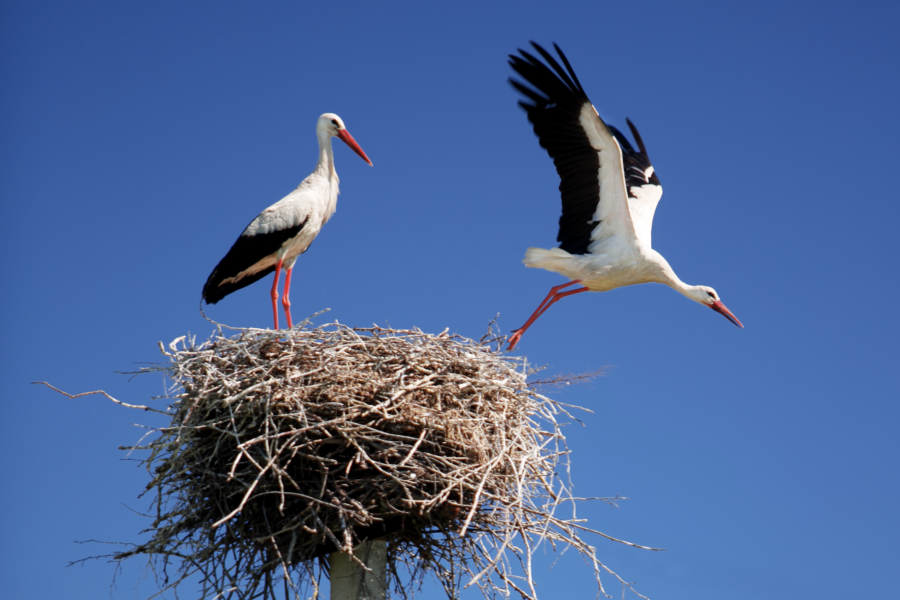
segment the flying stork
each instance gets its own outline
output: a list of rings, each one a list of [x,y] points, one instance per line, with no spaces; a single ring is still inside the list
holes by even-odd
[[[278,310],[278,285],[282,268],[286,270],[282,302],[288,326],[292,327],[289,296],[292,269],[298,256],[307,250],[323,226],[336,211],[339,178],[335,170],[331,137],[338,137],[371,166],[372,162],[346,129],[340,117],[332,113],[325,113],[319,117],[316,128],[319,147],[319,158],[315,170],[291,193],[259,214],[246,228],[209,276],[203,288],[202,297],[208,304],[214,304],[229,294],[253,283],[274,270],[275,276],[271,291],[275,330],[279,329]]]
[[[540,143],[554,161],[561,183],[562,215],[559,220],[558,249],[528,248],[523,262],[526,266],[546,269],[567,276],[572,281],[554,287],[523,326],[513,332],[507,349],[512,351],[530,325],[554,303],[564,297],[586,291],[605,291],[624,286],[652,282],[665,284],[691,299],[722,314],[738,327],[744,326],[725,306],[712,287],[687,285],[679,279],[663,256],[651,248],[651,231],[653,215],[662,194],[661,186],[636,127],[625,119],[640,151],[635,150],[624,135],[614,127],[605,124],[590,101],[566,57],[555,43],[555,48],[565,68],[543,47],[531,42],[544,61],[519,48],[520,56],[510,55],[509,65],[528,85],[510,78],[511,85],[526,98],[518,103],[526,112]],[[561,290],[577,284],[583,286],[566,291]]]

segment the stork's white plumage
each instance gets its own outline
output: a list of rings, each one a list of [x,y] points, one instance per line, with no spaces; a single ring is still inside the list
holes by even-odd
[[[316,129],[319,145],[319,159],[315,170],[291,193],[259,214],[246,228],[229,251],[213,270],[203,288],[202,297],[209,304],[214,304],[232,292],[247,286],[274,271],[275,276],[271,292],[275,329],[278,330],[278,285],[282,268],[286,269],[284,289],[282,300],[288,327],[292,327],[289,296],[291,274],[296,258],[307,250],[323,226],[336,211],[339,179],[335,170],[331,138],[336,136],[343,141],[371,166],[371,161],[346,129],[341,118],[331,112],[319,116]]]
[[[511,84],[528,100],[518,102],[525,110],[541,145],[553,159],[561,181],[562,215],[559,221],[558,249],[529,248],[523,261],[526,266],[546,269],[567,276],[571,282],[554,287],[525,324],[513,332],[508,349],[513,350],[524,332],[551,305],[563,297],[586,291],[605,291],[624,286],[653,282],[665,284],[693,300],[720,312],[740,328],[744,326],[723,304],[715,290],[707,286],[692,286],[681,281],[665,259],[650,246],[652,221],[662,190],[638,131],[630,121],[626,121],[640,151],[635,150],[621,132],[603,122],[584,91],[569,62],[558,46],[554,45],[564,67],[545,49],[531,42],[544,61],[520,49],[521,56],[510,55],[510,66],[529,85],[510,79]],[[584,287],[561,291],[575,283]]]

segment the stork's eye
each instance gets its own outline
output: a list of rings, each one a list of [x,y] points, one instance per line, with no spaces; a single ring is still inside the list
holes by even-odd
[[[711,292],[707,292],[708,296],[711,298],[715,298],[714,294]]]
[[[337,120],[336,119],[332,119],[332,123],[337,126],[338,124]]]

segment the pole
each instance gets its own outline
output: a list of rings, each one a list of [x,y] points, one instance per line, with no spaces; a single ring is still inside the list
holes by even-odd
[[[387,541],[380,539],[361,543],[354,550],[354,556],[360,560],[369,570],[365,570],[345,552],[335,552],[330,555],[329,560],[330,564],[331,600],[387,600]]]

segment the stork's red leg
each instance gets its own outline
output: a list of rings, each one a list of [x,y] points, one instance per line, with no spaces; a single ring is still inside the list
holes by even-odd
[[[286,316],[288,329],[292,329],[292,319],[290,309],[291,304],[289,300],[290,283],[291,283],[292,266],[286,270],[285,282],[282,302]]]
[[[275,275],[271,293],[274,317],[274,329],[279,330],[278,313],[277,303],[278,297],[278,285],[283,262],[283,260],[279,259],[276,265]]]
[[[580,283],[581,280],[575,280],[570,282],[553,287],[545,298],[523,326],[513,331],[513,335],[509,339],[508,351],[513,350],[526,330],[554,303],[564,297],[589,290],[586,286],[577,289],[564,292],[559,291],[565,288]]]
[[[521,332],[524,333],[524,330],[528,328],[555,300],[552,298],[561,290],[572,285],[578,284],[582,280],[575,280],[567,283],[552,287],[547,295],[523,327],[515,330],[511,333]]]
[[[560,290],[573,285],[579,284],[582,280],[574,280],[567,283],[552,287],[548,294],[535,311],[527,324],[519,329],[524,329],[540,316],[552,302],[556,300],[551,300]]]

